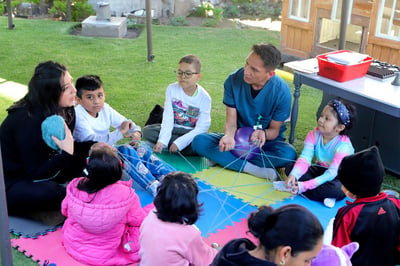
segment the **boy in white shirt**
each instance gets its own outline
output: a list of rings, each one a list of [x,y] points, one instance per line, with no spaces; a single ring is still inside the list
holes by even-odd
[[[180,59],[178,64],[177,77],[178,81],[168,86],[166,94],[162,122],[161,124],[155,124],[146,126],[143,130],[143,138],[155,144],[152,151],[161,153],[163,148],[167,147],[170,153],[180,152],[184,155],[188,156],[197,155],[191,148],[191,142],[196,135],[207,132],[211,123],[210,111],[211,113],[211,98],[205,89],[197,83],[201,77],[201,63],[199,58],[194,55],[186,55]]]
[[[76,120],[75,129],[73,133],[74,139],[79,142],[89,140],[108,143],[115,146],[117,142],[125,137],[132,138],[130,145],[122,145],[117,147],[119,155],[125,162],[125,168],[132,178],[140,185],[144,188],[149,190],[154,195],[159,184],[158,180],[168,173],[176,169],[163,162],[152,154],[144,145],[140,144],[141,140],[141,128],[131,121],[127,119],[105,102],[105,93],[103,83],[98,75],[86,75],[77,79],[76,83],[77,95],[76,99],[78,104],[75,108],[76,114]],[[110,133],[110,127],[116,129]]]

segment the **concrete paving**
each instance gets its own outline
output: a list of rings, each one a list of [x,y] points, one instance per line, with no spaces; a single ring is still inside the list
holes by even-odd
[[[16,101],[22,98],[27,92],[27,86],[22,84],[11,81],[8,81],[4,79],[0,78],[0,97],[4,97],[13,101]]]

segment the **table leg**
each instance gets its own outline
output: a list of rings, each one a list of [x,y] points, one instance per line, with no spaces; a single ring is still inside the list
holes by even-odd
[[[294,138],[298,115],[298,99],[300,95],[300,90],[301,84],[300,82],[296,82],[296,76],[295,74],[294,85],[294,94],[293,92],[294,99],[291,114],[290,128],[289,143],[292,144],[294,143]]]

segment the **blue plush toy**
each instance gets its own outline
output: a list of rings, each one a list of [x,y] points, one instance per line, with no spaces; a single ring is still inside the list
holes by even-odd
[[[64,120],[61,116],[57,115],[53,115],[48,117],[41,123],[42,136],[46,144],[53,149],[57,151],[61,151],[59,147],[57,145],[53,140],[51,136],[54,136],[60,140],[64,140],[65,139],[65,135]]]

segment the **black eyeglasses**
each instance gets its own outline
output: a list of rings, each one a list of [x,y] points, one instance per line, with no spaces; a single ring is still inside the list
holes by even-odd
[[[189,71],[183,72],[185,71],[178,71],[180,70],[174,72],[176,73],[178,77],[182,77],[183,76],[185,78],[190,78],[195,74],[200,74],[197,72],[193,72]]]

